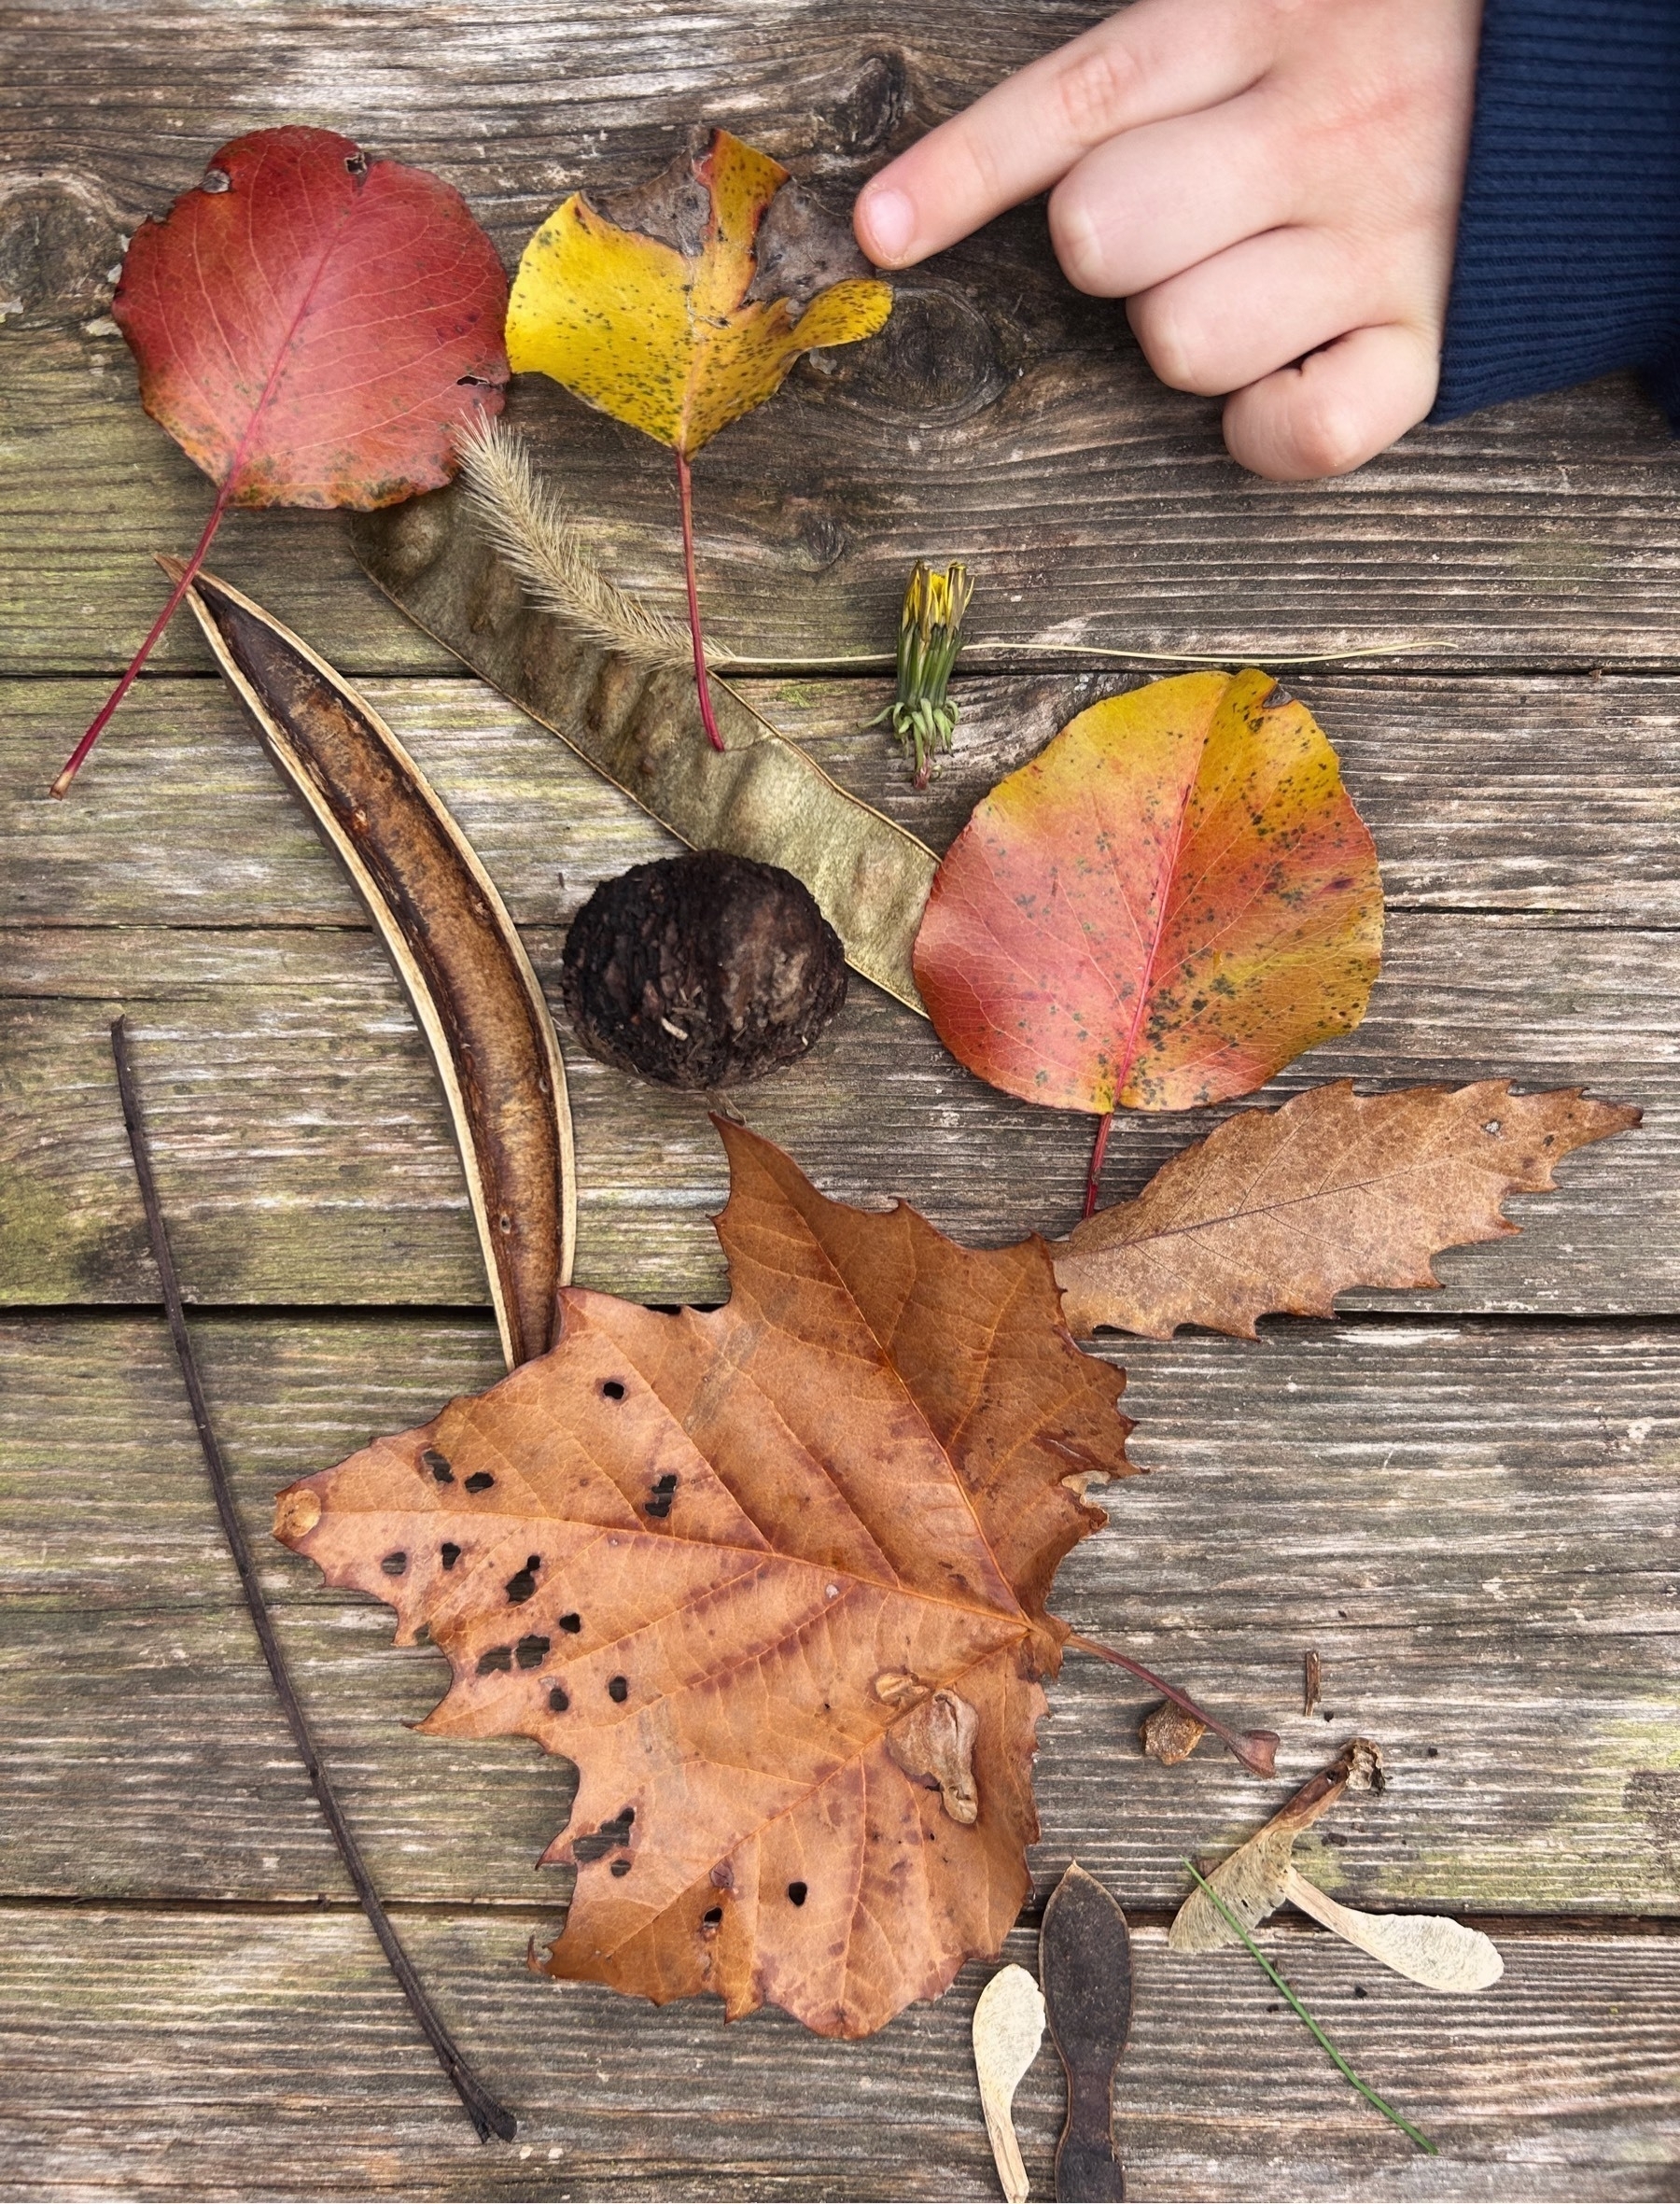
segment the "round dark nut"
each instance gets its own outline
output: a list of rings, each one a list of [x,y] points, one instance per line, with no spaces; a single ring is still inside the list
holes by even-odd
[[[562,993],[578,1037],[591,1053],[620,1068],[673,1087],[699,1090],[747,1083],[800,1058],[821,1033],[846,999],[847,975],[843,947],[803,882],[781,869],[712,849],[644,863],[598,887],[572,922],[564,952]]]

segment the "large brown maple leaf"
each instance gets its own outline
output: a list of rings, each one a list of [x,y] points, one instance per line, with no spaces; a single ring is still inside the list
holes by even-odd
[[[1080,1495],[1086,1478],[1127,1475],[1121,1372],[1079,1353],[1062,1323],[1050,1256],[1041,1241],[987,1253],[959,1249],[906,1206],[867,1214],[825,1200],[769,1142],[723,1123],[732,1192],[717,1226],[729,1262],[732,1299],[717,1313],[665,1314],[585,1290],[564,1292],[559,1343],[492,1388],[284,1492],[275,1531],[328,1576],[395,1606],[403,1644],[427,1633],[451,1658],[455,1680],[424,1728],[454,1736],[531,1735],[581,1771],[571,1824],[543,1857],[579,1866],[568,1921],[544,1961],[552,1975],[603,1982],[658,2001],[710,1990],[735,2017],[770,2000],[821,2033],[861,2037],[946,1986],[964,1958],[995,1955],[1029,1888],[1024,1848],[1038,1833],[1029,1774],[1037,1724],[1069,1631],[1044,1607],[1060,1559],[1105,1517]]]

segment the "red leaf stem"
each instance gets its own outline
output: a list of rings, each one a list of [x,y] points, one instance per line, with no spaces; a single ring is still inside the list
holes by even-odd
[[[229,504],[234,479],[231,472],[220,489],[203,530],[169,597],[132,661],[77,745],[49,792],[52,798],[63,798],[86,758],[137,677],[201,569]]]
[[[722,751],[725,747],[718,729],[710,699],[698,601],[693,522],[691,462],[679,449],[676,454],[683,542],[685,581],[699,708],[708,739],[714,751]]]
[[[1082,1217],[1089,1220],[1098,1206],[1100,1175],[1113,1121],[1113,1111],[1101,1116],[1099,1120],[1088,1168]]]

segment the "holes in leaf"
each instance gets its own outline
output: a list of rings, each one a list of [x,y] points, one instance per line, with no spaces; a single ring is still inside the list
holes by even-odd
[[[452,1570],[459,1560],[462,1550],[459,1545],[453,1542],[445,1542],[441,1546],[440,1554],[442,1567],[446,1572]]]
[[[600,1391],[604,1397],[615,1401],[624,1399],[626,1388],[622,1382],[615,1380],[608,1380],[601,1383]]]
[[[655,1520],[664,1520],[668,1517],[679,1480],[675,1472],[663,1475],[655,1483],[649,1498],[644,1505],[645,1514]]]
[[[481,1493],[494,1486],[496,1480],[490,1472],[479,1471],[466,1478],[464,1489],[469,1493]]]
[[[787,1895],[790,1902],[797,1907],[803,1906],[808,1894],[807,1886],[802,1879],[789,1883],[787,1889]]]
[[[429,1448],[422,1452],[421,1462],[440,1485],[455,1482],[453,1469],[446,1456],[437,1450]]]
[[[477,1672],[480,1676],[495,1672],[511,1672],[513,1661],[513,1649],[506,1644],[489,1649],[481,1656],[477,1664]]]
[[[548,1695],[548,1704],[551,1710],[557,1713],[563,1713],[568,1710],[570,1703],[568,1693],[563,1686],[555,1685],[550,1689]]]
[[[624,1807],[615,1818],[600,1824],[597,1830],[576,1838],[571,1845],[574,1856],[580,1863],[591,1863],[626,1845],[635,1817],[633,1807]]]
[[[529,1556],[524,1567],[508,1580],[505,1589],[509,1604],[522,1604],[532,1597],[536,1590],[536,1573],[540,1567],[540,1556],[534,1554]]]
[[[581,1634],[582,1627],[581,1616],[576,1611],[561,1616],[558,1620],[557,1627],[562,1631],[573,1635]]]
[[[617,1675],[610,1678],[607,1686],[609,1698],[616,1704],[623,1704],[627,1699],[629,1692],[628,1678],[622,1675]]]
[[[456,379],[459,386],[486,387],[490,386],[490,378],[471,373],[467,373]]]
[[[1490,1136],[1496,1136],[1502,1129],[1502,1121],[1496,1117],[1484,1123],[1482,1127],[1484,1133]]]
[[[201,189],[207,193],[217,194],[228,191],[231,188],[231,178],[227,172],[212,167],[205,171],[201,180]]]
[[[610,1873],[616,1878],[621,1878],[630,1872],[632,1862],[628,1860],[619,1860],[611,1863]]]
[[[408,1554],[402,1551],[393,1551],[383,1557],[380,1565],[383,1572],[390,1577],[397,1578],[405,1574],[408,1565]]]
[[[550,1649],[551,1640],[546,1636],[531,1634],[521,1638],[515,1648],[515,1659],[520,1669],[531,1669],[539,1666]]]
[[[721,1925],[723,1916],[721,1906],[713,1906],[703,1915],[703,1927],[715,1928]]]
[[[354,177],[359,179],[366,176],[368,165],[366,154],[358,148],[346,158],[344,164],[347,172]]]

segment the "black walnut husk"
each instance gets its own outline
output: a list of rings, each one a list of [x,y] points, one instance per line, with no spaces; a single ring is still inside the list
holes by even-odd
[[[564,952],[562,995],[579,1039],[591,1053],[620,1068],[681,1089],[708,1089],[748,1083],[799,1059],[822,1032],[846,999],[847,972],[842,944],[803,883],[783,869],[708,849],[642,864],[598,887],[572,922]]]

